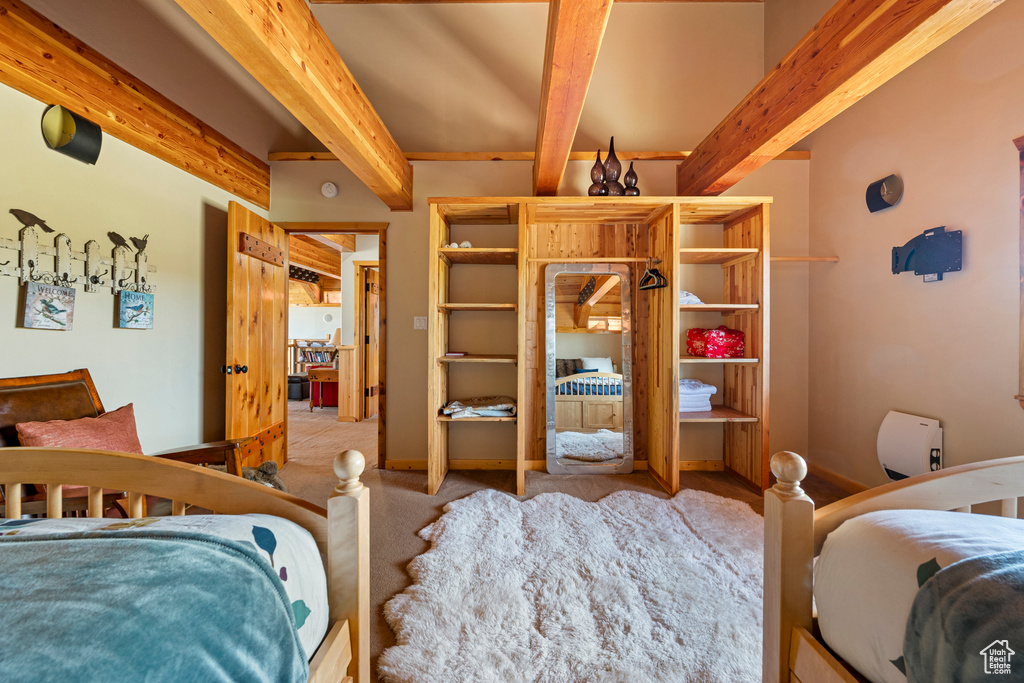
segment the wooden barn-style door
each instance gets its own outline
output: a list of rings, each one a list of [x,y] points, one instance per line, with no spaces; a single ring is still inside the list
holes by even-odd
[[[232,201],[228,213],[227,311],[227,363],[220,369],[225,373],[226,391],[226,439],[255,437],[244,449],[243,465],[253,467],[272,459],[282,467],[287,459],[286,447],[287,381],[285,359],[287,355],[288,243],[284,230]]]

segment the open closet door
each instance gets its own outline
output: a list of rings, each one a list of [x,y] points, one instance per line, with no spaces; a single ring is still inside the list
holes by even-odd
[[[376,416],[378,412],[378,397],[379,393],[378,378],[379,356],[379,274],[377,270],[367,269],[365,275],[366,279],[364,311],[365,346],[363,357],[365,365],[364,370],[364,420]]]
[[[647,455],[649,473],[668,493],[675,494],[679,489],[679,443],[680,439],[678,386],[680,349],[678,303],[678,265],[679,237],[677,227],[681,220],[678,204],[650,221],[649,228],[642,237],[647,240],[647,254],[661,261],[658,267],[668,283],[668,287],[636,291],[635,317],[637,330],[646,327],[647,335],[639,334],[633,347],[635,367],[647,369],[648,429]],[[643,269],[643,263],[636,268]]]
[[[284,230],[232,201],[228,210],[227,316],[227,359],[224,367],[226,386],[226,439],[256,437],[244,450],[243,466],[255,466],[272,459],[281,467],[286,461],[286,432],[287,284],[288,241]]]

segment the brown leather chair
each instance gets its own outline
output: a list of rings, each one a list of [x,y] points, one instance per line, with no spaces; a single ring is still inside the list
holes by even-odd
[[[87,369],[81,369],[59,374],[0,379],[0,447],[20,447],[16,424],[34,421],[71,420],[86,417],[97,417],[105,412],[97,391]],[[250,439],[206,443],[158,453],[153,456],[199,465],[225,465],[228,472],[241,476],[241,446]],[[45,512],[46,506],[45,494],[28,488],[22,499],[22,511],[26,514]],[[64,495],[64,512],[74,512],[85,510],[87,506],[87,495]],[[120,492],[107,492],[104,496],[104,508],[116,506],[116,501],[126,496]],[[0,503],[5,502],[0,492]]]

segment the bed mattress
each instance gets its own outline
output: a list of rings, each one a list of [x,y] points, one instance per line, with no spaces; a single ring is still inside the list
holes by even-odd
[[[326,578],[318,548],[308,531],[288,520],[264,514],[241,515],[194,515],[133,519],[89,518],[31,519],[0,521],[0,536],[68,535],[97,531],[113,534],[128,531],[147,531],[207,535],[251,545],[281,582],[295,617],[299,640],[307,660],[311,658],[327,631],[328,613]],[[224,576],[224,582],[231,581],[231,576]]]
[[[1024,549],[1024,521],[985,515],[938,511],[895,510],[870,513],[847,521],[827,537],[814,569],[814,595],[822,637],[831,648],[867,679],[876,683],[905,683],[903,652],[907,621],[920,586],[941,569],[964,559]]]

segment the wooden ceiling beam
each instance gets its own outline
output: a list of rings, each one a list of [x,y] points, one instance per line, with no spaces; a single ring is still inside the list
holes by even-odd
[[[612,6],[612,0],[550,0],[543,77],[533,173],[533,189],[536,196],[550,196],[557,195],[569,157]]]
[[[323,247],[317,242],[304,235],[289,235],[289,261],[291,265],[295,265],[318,273],[336,278],[340,277],[341,267],[340,251]]]
[[[355,234],[346,234],[342,235],[310,233],[303,236],[309,239],[313,240],[326,247],[342,252],[351,253],[355,251]]]
[[[318,284],[291,279],[289,281],[289,301],[290,305],[302,305],[317,304],[321,303],[321,289]]]
[[[593,307],[610,291],[619,284],[619,280],[618,276],[603,276],[596,279],[596,285],[594,291],[586,301],[585,305]]]
[[[827,122],[998,5],[1003,0],[840,0],[814,27],[677,168],[677,194],[683,196],[718,195]]]
[[[315,233],[366,234],[377,234],[388,227],[389,223],[385,222],[275,222],[287,232],[296,234]]]
[[[527,152],[412,152],[404,153],[408,161],[533,161],[536,155],[534,151]],[[683,160],[692,154],[692,151],[616,151],[616,156],[623,161]],[[276,152],[269,154],[269,161],[338,161],[336,156],[329,152]],[[787,150],[776,156],[773,160],[808,160],[812,157],[810,151],[798,150]],[[597,150],[582,152],[570,152],[569,161],[592,161],[596,159]]]
[[[16,0],[0,0],[0,82],[44,103],[60,105],[99,125],[103,132],[231,193],[264,209],[269,209],[269,165],[246,151],[206,124],[44,17]]]
[[[425,4],[458,3],[462,4],[473,3],[487,3],[491,4],[498,3],[525,2],[548,2],[548,0],[310,0],[311,4],[329,5],[334,4]],[[730,3],[756,3],[761,4],[765,0],[615,0],[619,2],[639,3],[644,2],[675,2],[680,3],[703,2]]]
[[[251,74],[372,191],[393,210],[412,210],[412,168],[304,0],[175,0],[178,4]]]

